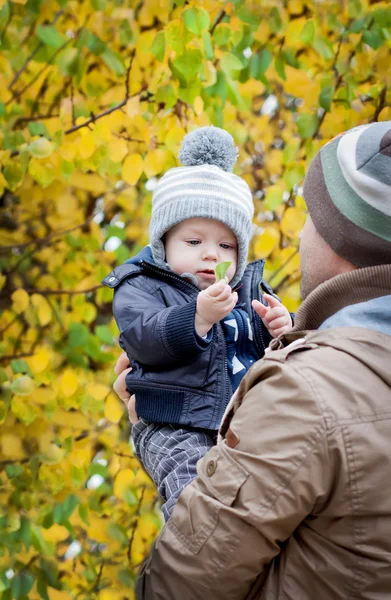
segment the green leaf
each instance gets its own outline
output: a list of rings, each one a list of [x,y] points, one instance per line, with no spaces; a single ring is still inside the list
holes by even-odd
[[[32,374],[29,366],[25,360],[21,359],[13,359],[10,364],[13,372],[15,374],[21,373],[26,374],[32,376]]]
[[[125,62],[120,54],[113,51],[108,48],[101,56],[107,67],[114,72],[117,76],[121,76],[125,74],[126,70]]]
[[[85,504],[79,504],[78,511],[79,516],[81,520],[82,520],[84,524],[89,525],[89,513],[88,506]]]
[[[303,113],[299,115],[297,121],[297,125],[300,136],[304,139],[307,139],[312,137],[316,131],[318,126],[318,117],[314,114],[307,113]]]
[[[223,71],[230,76],[235,77],[244,67],[241,61],[238,57],[231,53],[225,53],[220,60],[220,64]]]
[[[97,11],[102,11],[105,9],[106,5],[106,0],[91,0],[92,7]]]
[[[24,470],[22,466],[18,464],[9,464],[5,466],[5,471],[8,478],[11,479],[21,476],[24,472]]]
[[[173,107],[177,101],[177,96],[174,89],[172,85],[166,85],[158,88],[156,95],[156,103],[160,103],[165,105],[166,109]]]
[[[9,17],[10,10],[8,1],[7,3],[6,1],[3,6],[0,9],[0,28],[2,31],[8,21]]]
[[[334,93],[334,86],[330,85],[326,85],[321,91],[319,97],[319,103],[322,108],[326,111],[330,111],[333,99]]]
[[[307,21],[303,27],[300,37],[301,41],[305,44],[312,44],[314,40],[315,34],[315,26],[314,21],[311,19]]]
[[[22,133],[20,131],[16,131],[14,132],[9,132],[5,134],[3,141],[3,149],[6,150],[13,150],[17,149],[20,145],[24,144],[26,140]]]
[[[80,323],[72,322],[70,325],[69,329],[68,344],[72,349],[80,347],[84,347],[87,343],[89,338],[89,330],[85,325]]]
[[[6,109],[5,105],[1,100],[0,102],[0,118],[6,113]]]
[[[11,586],[12,592],[13,597],[17,600],[20,598],[27,596],[30,591],[32,587],[34,582],[34,578],[29,573],[22,571],[14,576],[12,580]]]
[[[195,35],[199,35],[205,30],[209,29],[210,20],[208,12],[204,8],[194,7],[185,10],[182,15],[184,21],[185,27]]]
[[[208,31],[204,31],[206,32],[203,32],[202,37],[205,49],[205,54],[207,59],[209,60],[213,60],[214,56],[213,47],[212,45],[210,33]]]
[[[72,494],[70,494],[63,503],[63,516],[65,520],[68,520],[69,518],[73,513],[75,509],[78,504],[78,499],[76,495]]]
[[[38,593],[43,600],[50,600],[47,589],[47,585],[46,582],[43,578],[39,578],[36,585]]]
[[[114,338],[108,326],[103,325],[99,325],[95,327],[95,335],[103,342],[112,346],[114,342]]]
[[[334,59],[334,51],[332,43],[326,38],[322,37],[317,37],[313,43],[313,47],[324,59],[329,60]]]
[[[165,36],[164,31],[161,31],[157,33],[151,46],[151,51],[159,62],[162,62],[164,58],[165,52]]]
[[[189,49],[183,54],[175,58],[172,62],[173,65],[185,79],[185,82],[188,82],[195,78],[199,73],[203,63],[203,57],[200,51],[195,49]]]
[[[380,34],[378,30],[369,30],[363,32],[362,37],[363,42],[365,43],[375,50],[381,47],[384,43],[384,39],[382,35]]]
[[[286,80],[285,65],[284,56],[280,53],[275,59],[275,64],[274,62],[276,73],[284,80]]]
[[[277,7],[273,7],[273,8],[270,13],[269,20],[269,25],[271,32],[275,34],[279,32],[282,26],[282,22],[279,10]]]
[[[227,44],[231,38],[232,34],[230,26],[226,23],[220,23],[215,29],[213,33],[213,40],[217,46],[221,47]]]
[[[305,172],[304,166],[299,164],[300,165],[293,165],[285,169],[283,177],[285,183],[286,183],[288,190],[291,190],[296,185],[302,182],[304,178]]]
[[[44,136],[49,137],[49,134],[45,124],[39,121],[34,121],[36,122],[31,122],[28,124],[28,128],[31,135],[34,136],[40,135]]]
[[[88,36],[85,43],[87,47],[92,53],[96,55],[100,55],[106,50],[107,46],[108,45],[104,42],[97,36],[93,33],[92,32],[88,32]]]
[[[119,32],[119,37],[121,45],[126,46],[133,41],[133,33],[131,28],[127,19],[123,19],[121,22]]]
[[[283,190],[279,187],[275,186],[271,186],[267,189],[264,204],[266,210],[274,211],[282,204],[283,200]]]
[[[76,48],[65,48],[59,55],[56,60],[56,63],[58,66],[61,74],[65,76],[72,76],[77,74],[79,61],[80,51]]]
[[[217,265],[216,265],[215,269],[216,281],[219,281],[225,278],[227,270],[228,270],[232,263],[230,262],[222,262]]]
[[[46,45],[52,48],[59,48],[63,45],[66,40],[66,38],[56,30],[54,26],[48,25],[38,25],[36,32],[37,37]]]
[[[253,54],[250,61],[250,76],[256,79],[258,79],[266,72],[270,65],[272,61],[272,55],[269,50],[263,49],[261,52]]]

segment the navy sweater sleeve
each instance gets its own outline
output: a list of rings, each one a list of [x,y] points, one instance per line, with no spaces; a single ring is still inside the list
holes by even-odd
[[[196,354],[204,351],[210,345],[210,340],[205,340],[196,333],[194,324],[196,308],[196,299],[192,299],[186,304],[179,306],[166,307],[161,300],[149,291],[133,285],[125,281],[117,290],[114,296],[113,307],[114,316],[120,331],[120,345],[130,357],[148,366],[166,366],[177,362],[191,359]]]

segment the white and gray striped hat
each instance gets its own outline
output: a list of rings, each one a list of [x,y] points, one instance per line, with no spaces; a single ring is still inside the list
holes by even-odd
[[[179,159],[184,166],[170,169],[160,180],[154,191],[152,201],[152,216],[150,226],[150,241],[153,257],[157,263],[164,264],[165,252],[162,240],[165,233],[180,222],[191,218],[200,217],[218,220],[227,226],[235,235],[238,241],[238,258],[237,269],[231,284],[232,288],[240,281],[246,266],[254,209],[250,188],[244,180],[231,172],[237,158],[237,151],[232,136],[227,132],[217,127],[207,126],[195,130],[184,137],[179,154]]]

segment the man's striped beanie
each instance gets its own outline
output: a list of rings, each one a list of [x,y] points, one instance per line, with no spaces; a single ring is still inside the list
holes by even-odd
[[[383,264],[391,264],[391,121],[374,123],[354,128],[337,136],[320,150],[311,164],[304,183],[304,196],[312,220],[318,232],[336,253],[357,267],[364,267]]]
[[[183,166],[170,169],[159,181],[153,193],[152,202],[152,216],[150,224],[150,241],[153,257],[157,263],[164,264],[165,252],[162,238],[167,231],[184,220],[197,217],[213,219],[222,222],[234,233],[238,241],[238,256],[237,269],[231,284],[232,288],[240,281],[246,266],[249,243],[251,237],[254,208],[250,188],[244,180],[231,172],[237,159],[237,151],[232,136],[227,132],[217,127],[207,126],[195,130],[185,136],[179,152],[179,159]]]

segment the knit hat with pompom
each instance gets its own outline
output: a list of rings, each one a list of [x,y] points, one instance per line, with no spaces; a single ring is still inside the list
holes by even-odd
[[[179,159],[183,166],[170,169],[159,181],[153,193],[152,202],[152,216],[150,226],[150,241],[153,257],[157,264],[165,264],[165,251],[162,239],[165,233],[180,222],[192,218],[208,218],[222,222],[233,232],[238,241],[238,255],[237,270],[230,284],[233,288],[240,280],[246,267],[249,243],[251,236],[254,208],[251,192],[246,182],[231,171],[236,162],[238,153],[231,135],[222,129],[212,126],[207,126],[192,131],[184,137],[179,154]]]

